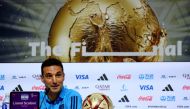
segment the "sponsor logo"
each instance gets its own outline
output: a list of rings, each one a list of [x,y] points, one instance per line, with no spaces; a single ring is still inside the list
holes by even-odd
[[[184,105],[177,105],[177,108],[187,108],[185,109],[190,108],[190,106]]]
[[[75,86],[75,88],[73,89],[79,90],[81,88],[79,86]]]
[[[82,86],[81,89],[89,89],[89,87],[87,86]]]
[[[161,78],[166,79],[168,77],[165,75],[161,75]]]
[[[45,90],[45,86],[43,85],[39,85],[41,86],[32,86],[32,90]]]
[[[80,86],[75,86],[74,90],[75,88],[76,90],[85,89],[89,89],[89,87],[88,86],[84,86],[78,87]]]
[[[3,101],[4,97],[5,96],[1,96],[0,94],[0,102]]]
[[[153,85],[140,85],[140,89],[143,90],[153,90]]]
[[[13,75],[12,78],[13,79],[18,79],[17,76]]]
[[[14,91],[23,91],[23,90],[20,84],[16,86],[15,89],[11,90]]]
[[[12,79],[23,79],[27,77],[25,76],[18,76],[14,75],[13,74]]]
[[[163,108],[167,108],[167,106],[161,105],[149,105],[148,108],[156,108],[160,109]]]
[[[121,90],[122,91],[127,91],[128,89],[127,90],[127,85],[125,84],[123,84]]]
[[[170,84],[169,84],[161,91],[174,91]]]
[[[190,86],[184,85],[182,89],[185,90],[190,90]]]
[[[174,96],[161,96],[160,99],[162,101],[175,101],[176,99],[176,97]]]
[[[91,105],[87,103],[84,105],[84,109],[85,108],[90,106]]]
[[[138,108],[138,106],[134,105],[126,105],[125,108]]]
[[[85,79],[89,79],[89,76],[87,75],[76,75],[76,79],[80,79],[84,80]]]
[[[154,75],[152,74],[139,74],[139,79],[142,80],[150,80],[154,79]]]
[[[5,80],[5,75],[0,75],[0,80]]]
[[[37,80],[40,80],[41,79],[41,75],[39,74],[34,74],[31,76]]]
[[[102,91],[106,90],[110,90],[110,85],[95,85],[95,88],[101,90]]]
[[[125,95],[117,102],[130,102],[127,96]]]
[[[3,90],[4,90],[4,86],[2,84],[0,87],[0,91]]]
[[[190,97],[185,96],[184,98],[183,96],[183,101],[189,101],[190,99]]]
[[[183,78],[188,79],[186,80],[190,80],[190,74],[183,74]]]
[[[168,78],[176,78],[178,76],[173,75],[169,75]]]
[[[101,75],[99,79],[96,80],[101,81],[108,81],[108,79],[106,75],[104,73],[102,76]]]
[[[172,75],[161,75],[161,77],[159,78],[165,79],[169,79],[176,78],[178,76]]]
[[[131,79],[131,74],[126,74],[124,75],[119,75],[118,74],[117,79],[126,80]]]
[[[152,101],[153,97],[151,96],[140,96],[138,99],[138,101]]]
[[[26,78],[26,76],[18,76],[18,78],[22,78],[20,79]]]
[[[21,94],[21,100],[28,100],[29,99],[29,95],[27,94]]]

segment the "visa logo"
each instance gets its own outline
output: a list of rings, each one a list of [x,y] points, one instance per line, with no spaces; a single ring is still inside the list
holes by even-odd
[[[153,90],[153,85],[140,85],[140,89],[143,90]]]
[[[76,75],[76,79],[89,79],[88,75]]]
[[[4,85],[0,86],[0,90],[4,90],[4,86],[2,86]]]

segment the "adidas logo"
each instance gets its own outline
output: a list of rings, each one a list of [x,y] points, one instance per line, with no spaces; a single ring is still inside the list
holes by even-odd
[[[108,81],[108,79],[106,75],[104,73],[101,77],[100,75],[100,78],[96,80],[101,81],[101,80],[104,81]]]
[[[174,91],[170,84],[169,84],[161,91]]]
[[[129,100],[125,94],[121,99],[121,100],[118,101],[120,102],[129,102]]]
[[[87,103],[83,106],[86,107],[88,106],[88,103]]]
[[[12,90],[13,92],[17,91],[21,91],[19,92],[23,91],[23,90],[20,84],[16,87],[16,88]]]

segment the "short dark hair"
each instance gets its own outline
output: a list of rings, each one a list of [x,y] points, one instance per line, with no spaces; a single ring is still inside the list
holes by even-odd
[[[55,58],[49,58],[47,59],[42,63],[41,68],[41,73],[43,77],[43,68],[46,67],[54,65],[60,66],[62,68],[62,72],[64,70],[63,67],[62,62],[59,60]]]

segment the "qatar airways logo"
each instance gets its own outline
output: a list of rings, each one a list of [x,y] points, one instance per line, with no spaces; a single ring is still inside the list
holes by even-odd
[[[37,90],[35,91],[41,90],[45,90],[45,86],[43,85],[39,85],[41,86],[32,86],[32,90]]]
[[[131,79],[131,74],[128,74],[122,75],[121,74],[117,76],[117,79],[123,80],[127,80]]]
[[[101,90],[101,91],[110,90],[110,85],[95,85],[95,88]]]
[[[40,80],[41,79],[41,75],[39,74],[34,74],[31,76],[37,80]]]
[[[86,42],[77,42],[71,43],[70,47],[71,49],[71,56],[76,56],[77,51],[78,52],[81,52],[81,55],[84,56],[159,56],[157,55],[164,56],[182,56],[182,41],[177,41],[177,44],[175,45],[169,45],[165,47],[159,46],[153,46],[153,50],[150,52],[89,52],[87,51]],[[33,56],[37,56],[37,50],[40,50],[40,56],[49,56],[53,55],[58,56],[63,56],[65,51],[62,47],[61,45],[57,45],[51,48],[50,46],[46,45],[46,43],[44,42],[29,42],[29,47],[31,47],[31,55]]]
[[[186,91],[190,90],[190,86],[184,85],[182,89],[184,90],[188,90]]]
[[[138,101],[152,101],[153,97],[154,96],[140,96],[138,99]]]

